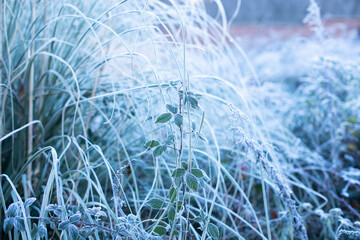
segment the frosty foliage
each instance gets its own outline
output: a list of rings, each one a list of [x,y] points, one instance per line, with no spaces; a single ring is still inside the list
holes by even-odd
[[[268,178],[274,183],[280,196],[286,204],[290,210],[290,215],[293,222],[294,227],[295,231],[295,235],[300,239],[308,239],[307,232],[301,217],[297,211],[297,207],[294,200],[291,199],[292,192],[286,183],[282,180],[283,178],[275,168],[269,161],[265,153],[262,149],[261,145],[255,140],[251,138],[247,135],[242,127],[247,126],[250,122],[248,117],[243,113],[237,110],[230,106],[231,115],[230,116],[230,123],[235,145],[240,144],[246,147],[248,151],[252,154],[257,164],[264,169],[267,174]]]
[[[316,1],[317,0],[310,0],[310,4],[308,8],[307,7],[307,12],[308,12],[304,19],[304,23],[308,24],[314,32],[315,33],[317,38],[321,41],[323,41],[325,37],[325,31],[321,17],[320,9]]]

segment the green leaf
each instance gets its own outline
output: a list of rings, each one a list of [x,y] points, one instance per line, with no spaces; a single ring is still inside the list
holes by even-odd
[[[158,157],[164,153],[167,149],[167,146],[163,145],[159,145],[161,146],[158,146],[154,149],[153,154],[154,157]]]
[[[170,113],[164,113],[160,115],[157,117],[155,124],[156,123],[165,123],[171,120],[172,116],[172,114]]]
[[[188,95],[187,99],[189,102],[192,108],[194,108],[194,109],[198,107],[198,100],[194,97],[190,95]]]
[[[175,124],[180,128],[181,127],[183,123],[183,119],[182,115],[178,114],[177,113],[174,117]]]
[[[167,104],[166,107],[171,113],[176,114],[178,110],[178,108],[170,104]]]
[[[176,200],[177,194],[176,189],[172,187],[169,191],[169,196],[170,200],[172,203]]]
[[[168,218],[170,221],[174,221],[175,220],[176,212],[174,207],[172,207],[169,209]]]
[[[147,141],[145,144],[146,147],[153,148],[161,144],[157,141],[155,140],[149,140],[151,141]]]
[[[167,229],[163,226],[157,226],[154,230],[154,232],[160,235],[161,236],[165,235],[167,231]]]
[[[189,173],[188,173],[186,177],[186,183],[189,188],[195,191],[199,190],[198,189],[198,184],[199,184],[197,179],[193,174]]]
[[[187,170],[188,168],[188,164],[185,162],[181,162],[182,167]]]
[[[70,221],[69,220],[65,220],[63,221],[58,225],[58,229],[60,230],[64,230],[68,228],[70,223]]]
[[[75,240],[77,239],[79,235],[79,231],[77,227],[73,224],[70,224],[68,228],[70,239]]]
[[[192,121],[192,130],[195,131],[196,129],[196,122],[194,121]]]
[[[205,220],[206,215],[204,211],[202,210],[204,209],[200,209],[200,215],[203,220]]]
[[[181,211],[181,210],[183,206],[183,201],[177,201],[175,205],[174,203],[175,207],[176,205],[177,211]]]
[[[185,169],[183,168],[178,168],[174,170],[172,174],[172,177],[182,177],[185,173]]]
[[[32,239],[36,239],[38,234],[38,226],[34,223],[33,222],[33,227],[30,233],[31,233],[31,235]]]
[[[4,231],[4,232],[8,232],[13,228],[14,222],[14,218],[10,217],[12,218],[7,218],[5,219],[3,227]]]
[[[173,236],[178,236],[179,235],[179,231],[175,230],[173,232]]]
[[[171,86],[176,87],[176,85],[181,81],[179,80],[175,80],[177,81],[172,80],[169,82]]]
[[[198,216],[194,218],[194,221],[197,222],[201,222],[202,221],[201,217]]]
[[[203,141],[208,142],[207,138],[203,135],[199,133],[197,133],[199,137],[199,139],[201,139]]]
[[[151,208],[156,209],[157,209],[157,210],[162,208],[164,204],[164,200],[163,200],[159,198],[154,198],[150,199],[147,203]]]
[[[199,178],[201,178],[206,175],[204,174],[203,170],[196,168],[192,169],[191,168],[191,172],[195,177]]]
[[[200,94],[195,94],[196,99],[198,99],[198,100],[202,98],[202,95]]]
[[[209,223],[208,226],[208,233],[211,237],[215,239],[219,239],[220,234],[219,231],[218,227],[215,225],[211,223]]]

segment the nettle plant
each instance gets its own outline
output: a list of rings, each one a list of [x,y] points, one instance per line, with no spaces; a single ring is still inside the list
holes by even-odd
[[[171,81],[168,90],[172,89],[176,91],[178,97],[176,105],[170,104],[166,104],[166,108],[167,112],[160,114],[156,119],[155,124],[164,124],[168,123],[173,132],[161,141],[153,139],[146,142],[145,146],[152,149],[152,153],[154,158],[160,157],[166,150],[173,150],[175,159],[175,169],[172,170],[171,179],[172,182],[166,198],[154,197],[146,202],[152,209],[157,210],[160,216],[154,226],[152,231],[162,236],[169,232],[170,239],[180,235],[180,230],[184,228],[182,238],[192,239],[190,228],[197,223],[199,232],[207,233],[210,239],[218,239],[220,235],[218,227],[210,221],[209,215],[202,209],[198,209],[199,215],[191,215],[190,212],[192,193],[197,193],[200,188],[207,189],[206,185],[210,180],[204,170],[199,167],[192,157],[192,152],[198,141],[208,141],[201,133],[204,121],[204,111],[202,111],[202,117],[198,129],[196,121],[190,121],[191,112],[200,109],[199,105],[199,101],[202,96],[187,90],[183,90],[183,84],[178,81]],[[189,145],[187,160],[184,160],[184,151],[185,153],[184,140],[187,136]],[[163,220],[167,218],[167,222]]]
[[[200,168],[191,156],[192,152],[198,141],[208,141],[201,133],[204,121],[204,110],[198,128],[195,120],[189,123],[191,112],[200,110],[199,101],[202,96],[186,90],[182,91],[182,85],[178,81],[169,83],[170,88],[176,91],[178,104],[166,104],[166,112],[159,115],[155,120],[155,124],[168,124],[174,133],[168,135],[161,141],[153,139],[146,142],[145,147],[152,150],[153,158],[158,158],[167,151],[174,151],[176,165],[171,174],[172,181],[166,197],[153,197],[146,202],[149,207],[157,212],[156,216],[148,221],[155,222],[145,230],[141,228],[138,217],[132,214],[126,215],[122,209],[125,204],[118,196],[121,186],[120,179],[123,172],[130,164],[123,166],[113,178],[113,200],[118,208],[118,221],[114,222],[102,208],[97,205],[84,208],[68,205],[64,208],[56,204],[50,204],[45,207],[45,214],[36,214],[39,210],[34,204],[37,198],[30,198],[23,202],[19,201],[10,204],[5,212],[4,231],[9,232],[13,230],[26,237],[26,230],[30,225],[31,238],[45,238],[52,236],[66,234],[71,240],[86,239],[90,236],[117,239],[159,239],[166,234],[172,239],[182,238],[193,239],[190,228],[197,226],[197,231],[211,239],[219,239],[220,235],[218,227],[210,221],[210,213],[203,209],[198,209],[194,211],[192,203],[192,195],[198,193],[201,189],[205,190],[210,180],[204,170]],[[185,148],[184,144],[186,136],[191,147]],[[188,156],[184,156],[187,150]]]

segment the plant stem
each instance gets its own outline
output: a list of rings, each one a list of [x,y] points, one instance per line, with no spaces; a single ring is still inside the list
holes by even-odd
[[[29,111],[28,116],[28,122],[32,122],[33,120],[33,108],[34,108],[33,104],[33,100],[34,96],[33,97],[34,87],[34,62],[31,63],[30,59],[30,64],[31,64],[30,69],[29,83],[28,96]],[[33,127],[31,124],[28,129],[28,143],[27,145],[28,149],[27,154],[28,152],[28,156],[30,156],[33,150]],[[28,183],[31,183],[32,175],[32,162],[30,162],[27,171]],[[36,10],[35,12],[36,3],[35,0],[32,3],[31,23],[35,21]],[[33,45],[30,49],[30,54],[29,59],[33,58]],[[35,26],[33,26],[32,31],[32,35],[34,38],[35,34]],[[29,186],[29,188],[29,193],[31,190]]]

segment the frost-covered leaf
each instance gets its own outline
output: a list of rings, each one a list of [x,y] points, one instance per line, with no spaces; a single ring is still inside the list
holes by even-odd
[[[214,239],[219,239],[220,235],[219,230],[217,226],[211,223],[209,223],[208,226],[208,232],[210,236]]]
[[[175,135],[173,134],[171,134],[167,136],[164,140],[164,144],[168,145],[173,143],[174,139],[175,139]]]
[[[60,230],[64,230],[68,228],[70,223],[70,221],[69,220],[65,220],[63,221],[58,225],[58,229]]]
[[[19,207],[17,203],[12,203],[12,205],[11,203],[5,213],[8,217],[14,217],[16,216],[19,209]]]
[[[60,208],[58,208],[54,210],[53,213],[57,216],[59,217],[61,215],[62,211],[62,209]]]
[[[80,229],[80,231],[84,238],[88,238],[94,231],[95,230],[94,227],[86,225],[84,226]]]
[[[203,97],[202,95],[197,93],[196,95],[195,93],[195,98],[199,100]]]
[[[14,222],[15,219],[12,217],[8,218],[6,218],[4,222],[3,228],[4,230],[4,232],[8,232],[13,228]]]
[[[74,224],[70,224],[68,228],[69,234],[71,240],[76,240],[78,238],[79,234],[78,226],[77,228]]]
[[[206,182],[210,182],[210,178],[206,175],[206,172],[203,178],[204,181]]]
[[[146,147],[153,148],[161,144],[157,141],[155,140],[151,140],[145,143],[145,145]]]
[[[72,223],[76,222],[80,220],[81,216],[80,212],[77,212],[77,213],[69,217],[69,221]]]
[[[178,110],[178,108],[170,104],[167,104],[166,107],[171,113],[176,114]]]
[[[177,113],[174,117],[174,121],[176,125],[180,128],[181,127],[183,123],[183,119],[182,115],[178,114]]]
[[[194,109],[198,107],[198,101],[194,96],[188,95],[187,99],[189,102],[192,108],[194,108]]]
[[[191,168],[191,172],[195,177],[199,178],[201,178],[206,175],[204,174],[203,170],[196,168],[192,169]]]
[[[301,209],[308,211],[310,211],[313,207],[311,203],[305,202],[301,204]]]
[[[171,86],[176,87],[176,85],[178,85],[180,81],[181,80],[175,80],[177,81],[172,80],[169,82]]]
[[[37,199],[33,197],[28,199],[24,202],[24,206],[27,208],[31,206],[36,200]]]
[[[205,182],[204,178],[202,178],[200,179],[199,180],[200,187],[201,186],[204,188],[206,188],[206,180]]]
[[[195,191],[197,191],[198,190],[198,186],[199,184],[197,179],[193,174],[189,173],[186,176],[186,183],[189,188]]]
[[[329,210],[329,213],[335,215],[339,216],[343,215],[343,211],[339,208],[333,208]]]
[[[105,212],[103,211],[98,211],[95,215],[95,217],[106,217],[107,216]]]
[[[164,153],[167,149],[167,146],[163,145],[159,145],[161,146],[158,146],[154,149],[153,154],[154,157],[158,157]]]
[[[34,222],[33,224],[33,229],[32,227],[30,234],[31,232],[32,239],[36,239],[38,235],[38,227]]]
[[[46,218],[43,220],[45,224],[50,224],[52,221],[50,219]]]
[[[198,132],[199,139],[201,139],[203,141],[208,142],[207,138],[203,135],[199,133]]]
[[[174,170],[172,174],[172,177],[182,177],[185,173],[185,169],[183,168],[178,168]]]
[[[45,226],[44,225],[40,225],[38,228],[38,236],[41,237],[46,237],[47,235],[47,230]]]
[[[44,209],[47,211],[52,212],[50,211],[60,210],[61,209],[60,206],[59,206],[56,204],[50,204]]]
[[[56,227],[55,223],[53,222],[50,223],[50,228],[53,229],[57,228]]]
[[[25,231],[25,226],[24,219],[21,217],[17,217],[19,216],[15,217],[14,223],[14,227],[18,230],[21,231]]]
[[[195,131],[196,129],[196,122],[194,121],[192,121],[191,127],[192,125],[192,130]]]
[[[156,209],[160,209],[162,208],[164,204],[164,200],[163,200],[159,198],[154,198],[150,199],[147,203],[151,208]]]
[[[171,120],[172,116],[172,114],[170,113],[164,113],[160,115],[159,115],[156,120],[155,123],[165,123]]]
[[[91,208],[87,208],[85,211],[86,213],[90,215],[94,215],[99,211],[102,209],[99,207],[93,207]]]

